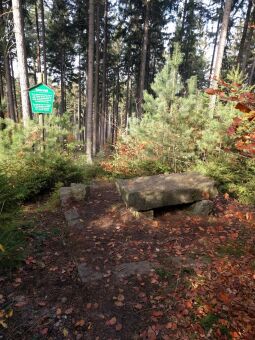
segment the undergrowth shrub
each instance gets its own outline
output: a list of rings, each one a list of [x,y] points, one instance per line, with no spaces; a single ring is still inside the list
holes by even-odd
[[[189,170],[198,162],[207,158],[213,154],[217,154],[224,144],[226,137],[226,131],[232,120],[239,112],[233,107],[232,103],[217,102],[216,112],[220,112],[220,116],[212,118],[210,115],[208,95],[197,89],[197,80],[195,76],[191,77],[184,85],[179,74],[179,67],[182,61],[182,55],[180,51],[180,47],[176,45],[172,56],[167,58],[165,66],[156,76],[152,86],[152,93],[144,92],[144,114],[141,120],[134,118],[129,121],[129,133],[119,134],[119,138],[114,154],[110,160],[102,163],[103,168],[118,176],[129,177],[169,172],[181,172]]]
[[[230,153],[222,152],[217,156],[212,157],[205,162],[199,162],[193,169],[207,175],[208,175],[216,180],[219,185],[219,189],[223,192],[228,192],[234,197],[238,199],[241,203],[248,204],[255,204],[255,198],[254,194],[255,190],[255,159],[247,158],[240,155]]]
[[[0,141],[0,244],[2,250],[0,256],[0,269],[7,269],[15,266],[20,262],[24,255],[24,247],[25,237],[23,232],[19,225],[19,208],[20,204],[28,200],[34,199],[37,195],[52,191],[57,187],[60,182],[64,185],[69,185],[73,182],[82,182],[91,178],[93,170],[89,169],[85,174],[86,164],[86,158],[77,156],[74,150],[79,152],[79,144],[75,142],[72,136],[72,129],[68,128],[70,121],[69,116],[57,117],[52,116],[46,118],[45,129],[46,140],[42,142],[42,127],[38,124],[37,117],[30,124],[28,128],[24,128],[21,124],[17,124],[10,120],[0,120]]]

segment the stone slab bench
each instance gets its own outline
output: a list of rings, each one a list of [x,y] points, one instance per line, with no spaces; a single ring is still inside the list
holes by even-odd
[[[215,181],[210,178],[194,172],[188,172],[190,173],[172,174],[165,174],[152,176],[140,177],[132,179],[121,179],[116,181],[117,188],[121,196],[127,207],[130,207],[138,211],[146,211],[169,206],[173,206],[191,203],[206,200],[212,200],[218,193]]]

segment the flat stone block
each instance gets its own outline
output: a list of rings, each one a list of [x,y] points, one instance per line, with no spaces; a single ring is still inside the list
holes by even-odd
[[[78,273],[82,283],[92,283],[97,281],[103,279],[103,273],[96,271],[91,267],[83,263],[78,265]]]
[[[198,201],[213,199],[218,193],[215,181],[198,173],[191,172],[189,173],[173,174],[150,176],[124,180],[117,180],[116,183],[118,190],[127,206],[133,208],[138,211],[145,211],[163,207],[191,203]]]
[[[80,230],[84,229],[84,225],[80,219],[77,219],[69,221],[67,223],[69,227],[73,227],[79,230]]]
[[[81,183],[72,183],[71,185],[71,189],[72,197],[77,201],[81,201],[85,199],[89,194],[89,186],[87,186]]]
[[[199,201],[192,204],[192,205],[186,210],[192,214],[196,215],[207,216],[211,214],[213,210],[214,205],[212,201],[208,200],[201,200],[203,201]]]
[[[80,218],[78,211],[76,208],[71,208],[71,209],[64,211],[64,215],[67,222],[68,222],[76,220]]]
[[[141,262],[136,262],[124,263],[116,266],[114,271],[114,275],[119,279],[125,278],[130,276],[139,274],[142,275],[149,274],[153,269],[152,263],[151,263],[147,261],[139,261]]]
[[[72,196],[71,188],[69,187],[61,187],[59,191],[60,199],[62,205],[65,205],[71,200]]]

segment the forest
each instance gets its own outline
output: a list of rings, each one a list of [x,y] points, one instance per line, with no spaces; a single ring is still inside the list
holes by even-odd
[[[210,339],[253,339],[255,332],[254,284],[255,280],[255,161],[255,0],[0,0],[0,339]],[[133,210],[117,183],[140,183],[147,179],[198,175],[216,183],[218,194],[212,198],[206,191],[198,201],[211,205],[210,213],[193,214],[183,202],[155,206],[150,217],[147,209]],[[118,277],[119,265],[124,274]]]

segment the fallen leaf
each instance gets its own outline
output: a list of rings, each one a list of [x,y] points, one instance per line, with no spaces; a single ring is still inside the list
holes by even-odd
[[[125,298],[123,294],[119,294],[117,298],[117,300],[122,302],[126,299]]]
[[[137,303],[139,304],[134,305],[134,309],[135,308],[139,310],[141,310],[143,308],[142,304]]]
[[[115,327],[116,331],[120,331],[122,328],[122,324],[118,323],[117,324]]]
[[[82,319],[78,321],[75,323],[76,328],[77,327],[81,327],[85,325],[85,321]]]
[[[230,295],[224,292],[220,292],[218,296],[219,300],[226,304],[230,303],[231,299]]]
[[[47,335],[48,333],[48,328],[43,328],[45,329],[40,330],[40,334],[43,335]]]
[[[56,313],[57,316],[61,315],[62,311],[61,308],[57,308]]]
[[[163,316],[163,312],[161,311],[153,311],[152,314],[152,316],[157,317]]]
[[[115,301],[114,304],[119,307],[125,306],[124,305],[124,303],[120,301]]]
[[[64,337],[67,337],[69,333],[67,329],[65,328],[64,327],[63,332]]]
[[[65,312],[66,315],[69,315],[73,313],[73,308],[68,308]]]
[[[166,324],[166,328],[168,329],[175,330],[177,329],[177,324],[174,322],[170,322]]]
[[[112,326],[116,324],[117,322],[117,321],[116,317],[111,318],[110,320],[106,321],[106,324]]]

